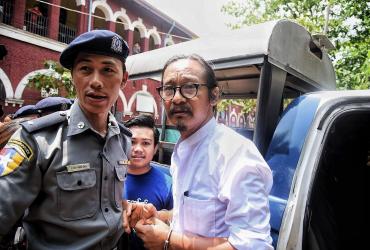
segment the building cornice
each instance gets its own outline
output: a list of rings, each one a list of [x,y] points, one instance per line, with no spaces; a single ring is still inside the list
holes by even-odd
[[[196,34],[189,29],[182,25],[178,22],[161,11],[149,3],[143,0],[134,0],[134,2],[147,11],[153,14],[169,24],[171,26],[175,21],[176,25],[176,29],[186,34],[190,37],[194,38],[198,37]]]
[[[61,52],[67,45],[65,44],[52,39],[37,35],[34,34],[5,24],[0,23],[0,35],[7,37],[27,43],[35,45],[40,47],[49,49],[57,52]]]

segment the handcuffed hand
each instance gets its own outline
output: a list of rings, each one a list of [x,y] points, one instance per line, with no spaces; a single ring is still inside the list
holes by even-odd
[[[131,233],[131,228],[132,228],[136,225],[138,221],[142,219],[147,222],[150,223],[151,221],[147,219],[153,218],[157,215],[157,211],[155,207],[151,203],[131,202],[124,200],[123,202],[122,200],[123,212],[123,226],[126,233]]]
[[[136,225],[135,228],[137,235],[143,240],[145,248],[153,250],[154,249],[162,250],[164,246],[164,243],[170,230],[170,227],[166,224],[160,220],[156,218],[149,218],[151,219],[143,220],[139,220]]]

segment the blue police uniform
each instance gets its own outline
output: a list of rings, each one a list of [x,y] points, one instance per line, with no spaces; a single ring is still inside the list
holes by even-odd
[[[22,127],[14,134],[6,145],[0,152],[0,189],[2,193],[0,197],[0,238],[8,232],[16,221],[24,215],[23,224],[27,237],[29,249],[114,249],[123,233],[122,218],[122,188],[126,175],[126,166],[131,145],[131,134],[129,130],[117,122],[113,114],[109,113],[107,123],[107,135],[103,137],[95,131],[76,100],[70,110],[58,112],[22,123]],[[124,62],[128,53],[127,43],[118,35],[109,31],[100,30],[85,33],[76,38],[62,53],[60,59],[62,65],[68,68],[72,67],[78,52],[85,51],[95,48],[94,54],[102,54],[119,58]]]

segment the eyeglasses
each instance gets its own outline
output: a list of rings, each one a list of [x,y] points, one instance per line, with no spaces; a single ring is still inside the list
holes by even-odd
[[[176,90],[179,89],[181,96],[182,96],[187,99],[191,99],[197,95],[199,87],[202,86],[208,86],[207,84],[195,83],[189,83],[179,86],[165,85],[158,87],[157,90],[160,96],[164,101],[168,101],[173,99],[176,93]]]

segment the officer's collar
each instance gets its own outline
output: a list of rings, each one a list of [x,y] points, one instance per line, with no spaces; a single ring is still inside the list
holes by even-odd
[[[69,117],[69,123],[68,134],[66,135],[70,136],[82,133],[88,129],[89,129],[97,133],[93,128],[83,112],[81,108],[77,99],[76,99],[74,103],[71,107]],[[108,121],[107,136],[118,134],[120,133],[120,130],[117,122],[113,114],[109,113],[108,116]]]

